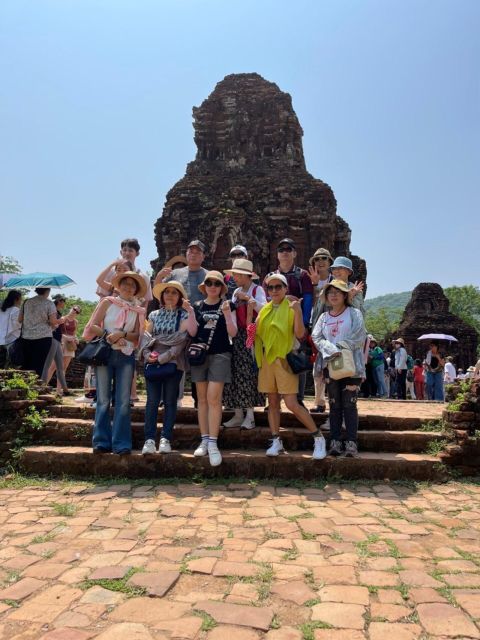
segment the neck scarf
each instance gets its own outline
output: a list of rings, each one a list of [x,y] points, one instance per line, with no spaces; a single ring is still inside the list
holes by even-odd
[[[289,301],[285,298],[276,309],[271,301],[263,307],[257,318],[257,328],[255,340],[255,355],[258,366],[261,366],[264,352],[269,364],[273,363],[276,358],[285,358],[287,354],[292,348],[294,337],[294,311],[289,307]]]

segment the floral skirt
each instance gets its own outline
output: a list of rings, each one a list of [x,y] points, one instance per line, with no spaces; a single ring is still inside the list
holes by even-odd
[[[265,395],[258,392],[258,370],[254,361],[251,350],[245,346],[246,336],[247,334],[246,329],[239,329],[237,335],[233,340],[233,353],[231,369],[232,371],[232,382],[229,384],[225,384],[223,394],[223,403],[226,409],[243,408],[248,408],[258,406],[265,406]]]

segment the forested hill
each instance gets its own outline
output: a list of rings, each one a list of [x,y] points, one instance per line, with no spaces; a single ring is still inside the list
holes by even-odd
[[[370,313],[377,313],[382,307],[386,310],[397,310],[402,312],[409,301],[412,293],[411,291],[405,291],[407,292],[393,293],[373,298],[367,298],[365,301],[365,308]]]

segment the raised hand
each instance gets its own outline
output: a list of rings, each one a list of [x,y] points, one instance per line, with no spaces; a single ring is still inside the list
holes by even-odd
[[[225,299],[221,306],[221,310],[224,315],[224,316],[228,316],[231,314],[231,310],[229,301]]]
[[[313,285],[315,286],[319,284],[320,279],[320,275],[318,274],[316,270],[313,266],[309,266],[308,272]]]
[[[170,276],[172,272],[172,268],[168,267],[165,267],[158,272],[155,278],[154,285],[160,283],[166,278]]]
[[[298,299],[296,298],[294,299],[289,301],[289,307],[295,312],[300,311],[301,314],[301,305],[302,299]]]
[[[194,312],[194,310],[188,299],[184,299],[182,303],[182,308],[190,314],[190,313]]]

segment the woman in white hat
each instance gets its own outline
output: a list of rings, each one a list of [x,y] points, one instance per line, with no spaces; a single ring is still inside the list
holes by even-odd
[[[312,338],[319,352],[315,366],[323,369],[329,398],[330,447],[329,455],[339,456],[343,453],[342,444],[340,439],[343,420],[347,431],[347,439],[345,443],[345,455],[351,457],[358,456],[357,442],[358,420],[357,399],[361,381],[365,374],[365,363],[363,350],[366,334],[362,313],[357,309],[351,307],[349,299],[349,286],[342,280],[331,280],[320,294],[330,310],[320,316],[312,332]],[[355,369],[355,375],[335,380],[328,375],[328,363],[340,355],[343,347],[352,351]]]
[[[257,374],[251,352],[246,346],[247,328],[247,313],[248,305],[252,300],[253,316],[255,318],[266,303],[265,293],[261,285],[255,285],[252,280],[256,275],[253,271],[253,263],[247,259],[239,258],[234,260],[232,268],[223,272],[233,278],[237,286],[232,295],[232,302],[235,306],[238,332],[233,341],[232,370],[232,382],[224,387],[223,404],[226,409],[234,409],[234,416],[228,421],[224,423],[224,427],[241,427],[247,429],[255,428],[254,411],[253,406],[265,406],[265,396],[258,391]]]
[[[306,334],[302,315],[301,300],[296,299],[289,301],[287,297],[288,285],[286,277],[279,273],[270,273],[264,281],[271,300],[261,310],[256,321],[255,350],[256,361],[259,368],[259,391],[268,394],[268,419],[273,439],[271,445],[266,452],[266,456],[277,456],[284,451],[280,433],[280,403],[282,396],[286,406],[307,429],[312,434],[314,443],[313,459],[323,459],[326,455],[324,438],[307,409],[299,404],[297,397],[299,382],[299,376],[292,371],[286,358],[287,354],[293,349],[296,337],[299,341]]]
[[[142,352],[146,368],[145,373],[147,397],[144,428],[145,442],[142,452],[143,455],[156,453],[156,438],[158,411],[161,398],[163,398],[164,406],[163,426],[158,451],[164,454],[171,452],[171,440],[177,412],[177,401],[180,382],[186,367],[185,350],[189,336],[196,334],[197,325],[193,308],[188,301],[184,287],[181,283],[174,280],[154,285],[153,294],[160,304],[160,308],[150,313],[146,329],[153,338]],[[170,364],[168,374],[158,379],[149,378],[147,374],[148,365],[165,365]]]
[[[119,296],[107,296],[98,304],[83,332],[83,336],[87,341],[105,334],[107,341],[112,347],[108,364],[96,367],[97,391],[97,400],[93,438],[93,452],[101,454],[112,452],[122,455],[130,454],[132,449],[130,391],[135,371],[135,360],[134,351],[144,330],[145,309],[139,305],[137,298],[144,298],[147,288],[144,277],[133,271],[116,274],[112,284]],[[115,374],[115,404],[113,422],[110,421],[110,404],[112,397],[112,381]]]
[[[217,444],[222,415],[222,394],[225,383],[231,382],[231,366],[232,348],[231,341],[237,334],[236,314],[230,301],[223,299],[228,289],[221,273],[217,271],[208,271],[198,289],[206,298],[193,304],[198,325],[195,341],[209,346],[204,364],[191,367],[191,377],[197,388],[198,412],[198,419],[201,435],[201,442],[194,452],[197,457],[208,455],[211,466],[219,466],[223,460]]]

